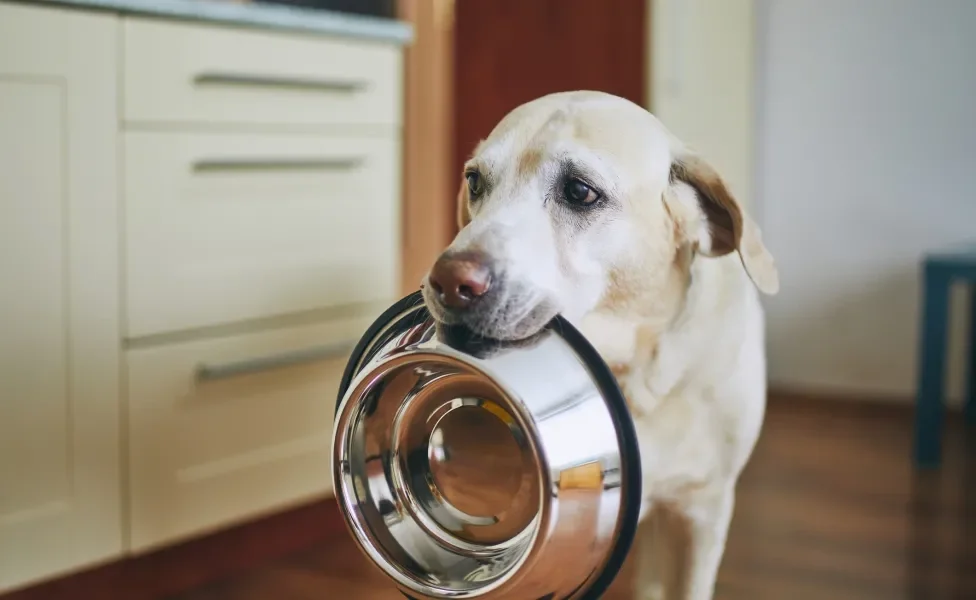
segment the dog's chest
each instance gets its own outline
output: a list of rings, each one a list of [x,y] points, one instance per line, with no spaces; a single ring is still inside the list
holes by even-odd
[[[710,486],[725,486],[741,468],[758,433],[764,395],[762,361],[741,360],[742,349],[750,346],[738,340],[724,345],[735,351],[716,351],[716,341],[723,339],[721,333],[699,328],[661,333],[601,314],[599,319],[588,319],[589,331],[596,346],[613,371],[625,396],[633,418],[640,448],[644,499],[678,503]]]
[[[668,501],[681,501],[685,495],[696,492],[724,479],[729,469],[728,457],[734,453],[735,433],[717,416],[711,399],[700,395],[686,395],[662,398],[653,412],[634,414],[634,422],[640,450],[644,497]]]

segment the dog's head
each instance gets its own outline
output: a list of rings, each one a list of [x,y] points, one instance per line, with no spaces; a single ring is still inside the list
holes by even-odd
[[[516,108],[500,122],[465,165],[458,201],[459,234],[430,270],[424,282],[424,298],[434,318],[443,324],[460,325],[479,335],[501,341],[530,337],[560,312],[573,321],[602,306],[640,318],[667,313],[686,287],[691,260],[696,256],[717,257],[737,252],[747,273],[761,291],[774,294],[778,287],[777,272],[756,228],[713,169],[674,138],[657,119],[641,107],[618,97],[597,92],[571,92],[546,96]]]

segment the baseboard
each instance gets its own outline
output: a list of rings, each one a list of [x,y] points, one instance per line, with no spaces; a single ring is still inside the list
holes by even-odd
[[[846,391],[835,388],[814,388],[803,386],[792,386],[774,385],[769,387],[768,396],[771,405],[781,406],[785,405],[804,406],[820,410],[828,406],[833,410],[877,414],[887,413],[903,415],[907,418],[912,418],[915,410],[915,398],[895,395],[874,394],[852,391]],[[963,406],[957,403],[946,402],[946,414],[952,421],[963,416]]]
[[[914,406],[915,402],[914,390],[884,389],[869,385],[856,385],[839,382],[822,382],[770,381],[768,385],[771,396],[782,393],[789,395],[797,395],[814,397],[820,399],[837,400]],[[964,409],[964,396],[947,384],[945,391],[945,405],[948,411]]]
[[[774,384],[770,384],[768,392],[769,399],[774,402],[801,402],[880,405],[880,407],[890,407],[894,409],[911,409],[915,400],[906,396],[874,393],[831,387],[820,387]]]
[[[336,535],[345,535],[345,529],[334,498],[287,511],[142,555],[125,559],[29,587],[0,596],[0,600],[156,600],[195,588],[286,555],[308,549]]]

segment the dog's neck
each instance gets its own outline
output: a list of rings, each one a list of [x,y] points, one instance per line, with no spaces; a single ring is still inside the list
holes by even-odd
[[[611,273],[607,292],[596,308],[584,316],[577,324],[615,371],[622,372],[632,368],[634,363],[646,358],[638,349],[655,345],[653,341],[683,321],[686,314],[694,310],[694,299],[701,284],[701,276],[696,273],[696,248],[690,244],[682,244],[675,252],[669,270],[663,277],[649,280],[640,269]]]
[[[671,301],[662,301],[661,297],[644,299],[647,304],[657,306],[659,310],[647,312],[610,310],[601,307],[582,318],[580,327],[615,373],[635,412],[649,412],[657,401],[673,393],[691,379],[702,383],[703,377],[688,378],[690,374],[708,365],[713,347],[709,341],[721,336],[735,335],[734,331],[723,331],[735,325],[738,319],[728,319],[723,313],[744,303],[759,300],[734,254],[720,258],[695,257],[683,265],[676,261],[676,271],[679,275],[663,293],[672,295]]]

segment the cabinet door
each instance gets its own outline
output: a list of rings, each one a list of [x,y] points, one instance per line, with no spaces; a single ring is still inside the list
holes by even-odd
[[[330,455],[335,398],[344,367],[353,346],[373,319],[372,314],[320,322],[132,349],[126,353],[129,430],[129,550],[143,552],[331,494]]]
[[[118,224],[116,135],[117,111],[117,20],[108,16],[0,3],[0,592],[85,566],[121,554],[119,389]]]

